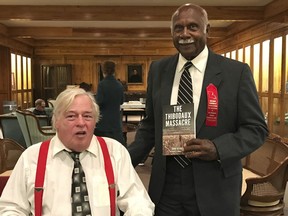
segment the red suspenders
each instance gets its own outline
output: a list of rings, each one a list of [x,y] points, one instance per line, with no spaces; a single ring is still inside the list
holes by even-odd
[[[116,196],[114,176],[113,170],[111,162],[111,159],[108,151],[107,146],[103,138],[101,137],[97,137],[98,141],[99,141],[104,159],[104,163],[107,181],[108,182],[109,190],[110,200],[111,216],[115,216],[116,214],[116,210],[115,212],[116,206]]]
[[[43,188],[44,178],[46,169],[46,165],[48,150],[50,142],[50,140],[43,142],[40,147],[38,159],[36,174],[35,183],[34,197],[35,207],[35,216],[42,216],[42,206]]]
[[[47,157],[50,141],[50,140],[46,141],[45,141],[41,144],[39,152],[37,168],[35,182],[34,198],[35,202],[35,216],[42,216],[42,204],[43,192],[44,188],[43,188],[46,165]],[[105,170],[109,188],[111,214],[111,216],[115,216],[116,214],[116,197],[115,186],[114,175],[110,157],[107,147],[106,143],[102,137],[97,137],[101,147],[103,156],[104,158]]]

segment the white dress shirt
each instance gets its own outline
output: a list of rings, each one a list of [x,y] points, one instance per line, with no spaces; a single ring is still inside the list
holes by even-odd
[[[115,140],[108,138],[104,138],[106,142],[114,172],[114,176],[118,195],[116,205],[124,212],[126,216],[152,216],[154,211],[154,205],[150,199],[143,184],[132,165],[128,150]],[[56,135],[51,141],[48,153],[44,186],[42,216],[71,216],[71,179],[74,162],[67,151],[63,150],[67,150]],[[0,216],[23,215],[34,215],[34,186],[39,149],[41,142],[28,148],[20,157],[9,179],[0,199]],[[110,200],[107,181],[105,171],[102,151],[97,139],[93,137],[88,149],[80,154],[80,161],[83,167],[85,173],[92,215],[110,216]],[[116,215],[120,215],[117,208]]]
[[[208,58],[208,49],[206,45],[205,47],[201,53],[191,61],[193,65],[189,69],[192,81],[193,91],[194,114],[194,128],[196,128],[196,121],[197,115],[200,99],[202,88],[204,76]],[[180,81],[181,76],[184,69],[184,66],[187,61],[180,53],[179,55],[178,63],[177,65],[175,73],[172,91],[170,103],[170,105],[175,105],[177,104],[178,92]]]

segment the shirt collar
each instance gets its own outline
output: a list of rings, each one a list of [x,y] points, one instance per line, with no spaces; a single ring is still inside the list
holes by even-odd
[[[65,150],[69,152],[71,152],[71,150],[64,146],[64,145],[56,134],[51,140],[54,146],[52,149],[52,155],[53,157],[57,155],[58,153],[63,151]],[[88,148],[87,150],[86,148],[86,152],[89,152],[97,156],[98,151],[97,144],[98,146],[98,141],[96,137],[93,135],[92,139]]]
[[[196,69],[201,73],[204,73],[207,63],[208,59],[208,50],[207,46],[205,46],[201,53],[192,60],[191,61]],[[182,72],[184,66],[187,61],[181,54],[179,54],[178,63],[176,70],[176,72]]]

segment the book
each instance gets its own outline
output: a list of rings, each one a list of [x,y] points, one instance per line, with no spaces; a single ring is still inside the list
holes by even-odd
[[[183,155],[184,144],[190,139],[195,138],[194,123],[194,109],[193,104],[183,104],[179,105],[168,105],[163,107],[163,135],[162,139],[163,151],[163,155]]]

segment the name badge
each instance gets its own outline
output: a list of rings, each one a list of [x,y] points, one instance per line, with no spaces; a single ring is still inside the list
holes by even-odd
[[[207,98],[207,105],[206,122],[206,126],[217,126],[218,112],[218,91],[215,85],[214,85],[210,83],[206,88]]]

